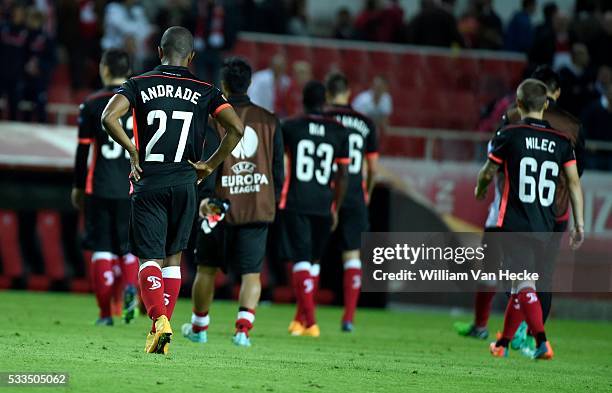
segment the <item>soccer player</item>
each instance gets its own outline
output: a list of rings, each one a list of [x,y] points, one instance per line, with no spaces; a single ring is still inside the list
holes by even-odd
[[[278,119],[269,111],[252,103],[247,93],[251,81],[252,69],[244,59],[230,58],[225,61],[221,71],[221,85],[223,91],[245,125],[245,134],[232,153],[217,170],[215,198],[229,201],[230,208],[222,222],[209,234],[198,231],[196,257],[199,264],[192,291],[193,306],[192,323],[183,325],[183,335],[194,342],[206,342],[209,322],[209,313],[214,293],[215,277],[219,269],[226,271],[230,269],[240,274],[242,279],[233,343],[239,346],[251,346],[249,335],[255,320],[255,310],[260,298],[261,288],[260,274],[265,253],[269,223],[273,223],[284,177],[283,148],[282,133]],[[219,213],[217,203],[205,197],[200,204],[200,218]],[[222,136],[227,131],[214,119],[210,124]]]
[[[361,287],[362,270],[360,254],[361,240],[361,233],[367,230],[369,225],[367,205],[374,186],[374,180],[378,158],[378,140],[374,123],[366,116],[352,109],[349,103],[351,92],[346,76],[340,73],[332,73],[326,80],[327,101],[328,105],[326,115],[332,116],[349,131],[349,156],[347,193],[339,213],[339,220],[337,230],[341,241],[342,257],[344,270],[343,279],[344,311],[341,322],[341,330],[350,333],[353,329],[353,322]],[[367,162],[367,175],[364,181],[364,157]]]
[[[347,185],[347,167],[350,162],[348,148],[348,131],[339,123],[330,117],[322,116],[326,98],[325,86],[321,82],[311,81],[306,84],[303,91],[303,101],[305,115],[285,121],[282,126],[286,155],[287,171],[279,205],[281,212],[281,240],[284,256],[294,263],[293,268],[292,280],[297,300],[297,313],[289,328],[291,335],[319,337],[321,331],[316,323],[314,297],[318,285],[319,261],[323,250],[331,232],[337,226],[339,209],[341,209]],[[334,176],[333,163],[337,164],[337,171]]]
[[[140,258],[139,281],[142,300],[149,316],[155,322],[147,337],[145,352],[167,354],[172,331],[169,321],[172,315],[180,289],[181,278],[180,271],[181,252],[186,248],[197,209],[196,181],[209,175],[232,151],[242,136],[244,127],[232,107],[217,88],[196,78],[187,68],[194,56],[192,34],[185,28],[176,26],[165,30],[158,49],[161,65],[151,71],[127,80],[111,99],[102,116],[102,121],[110,136],[130,153],[132,187],[129,246],[132,252]],[[203,135],[209,115],[215,117],[227,132],[216,151],[206,162],[197,161],[202,140],[198,136]],[[119,121],[131,109],[133,117],[135,144],[130,140]]]
[[[92,282],[99,309],[99,318],[96,325],[113,325],[111,309],[112,298],[123,292],[124,298],[124,319],[127,324],[134,318],[136,304],[136,289],[138,270],[137,258],[128,252],[128,222],[130,209],[128,176],[130,169],[129,156],[125,150],[111,138],[102,127],[100,120],[103,109],[122,83],[126,80],[130,71],[129,56],[124,50],[112,49],[103,53],[99,69],[104,88],[90,95],[80,107],[78,134],[78,145],[76,155],[74,184],[71,197],[74,206],[79,209],[84,208],[86,230],[84,246],[92,251]],[[131,137],[132,119],[126,115],[119,119]],[[93,158],[88,168],[88,155],[93,144]]]
[[[581,123],[572,115],[560,108],[557,103],[561,93],[559,76],[548,66],[540,66],[534,72],[531,77],[544,83],[547,87],[547,97],[548,105],[544,113],[544,120],[548,121],[553,128],[565,134],[569,139],[575,152],[579,176],[583,173],[585,151],[584,134]],[[559,180],[555,205],[556,212],[555,233],[546,247],[543,256],[539,261],[545,276],[539,280],[541,289],[537,292],[543,309],[543,319],[545,323],[551,310],[552,293],[546,288],[552,279],[555,263],[558,256],[562,234],[567,230],[569,217],[569,199],[566,176],[562,175]],[[460,335],[486,339],[489,333],[487,327],[492,301],[496,291],[496,282],[481,283],[475,297],[475,318],[473,324],[457,323],[456,327]],[[496,235],[489,236],[489,234],[499,231],[496,224],[499,202],[502,194],[496,189],[496,197],[489,209],[489,216],[486,223],[483,241],[491,246],[496,241]],[[524,345],[527,338],[526,324],[522,322],[512,343],[512,347],[517,349]],[[520,114],[517,107],[513,106],[505,114],[502,121],[504,125],[515,124],[520,121]],[[487,252],[487,257],[493,263],[499,264],[501,258],[490,246]],[[503,172],[496,175],[503,176]]]
[[[567,178],[567,185],[575,223],[570,239],[570,246],[575,250],[581,245],[584,236],[583,197],[573,148],[568,137],[562,132],[552,129],[549,123],[543,119],[545,110],[548,105],[546,84],[534,79],[526,79],[517,89],[517,107],[522,120],[517,124],[502,128],[491,141],[491,149],[488,160],[479,173],[475,194],[478,199],[484,199],[489,184],[501,166],[506,176],[498,179],[497,186],[502,188],[502,197],[499,203],[497,226],[506,232],[538,232],[534,236],[514,235],[512,245],[503,244],[504,266],[533,272],[540,255],[555,226],[557,216],[555,211],[556,189],[563,171]],[[536,341],[536,349],[533,356],[537,359],[552,359],[553,351],[545,333],[540,301],[536,293],[535,281],[514,281],[504,320],[504,328],[501,337],[490,345],[492,355],[498,357],[507,356],[509,343],[521,322],[525,320]]]

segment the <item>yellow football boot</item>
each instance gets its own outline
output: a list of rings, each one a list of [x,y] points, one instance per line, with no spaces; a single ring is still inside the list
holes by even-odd
[[[171,340],[172,330],[169,322],[166,316],[162,314],[155,322],[155,332],[150,332],[147,336],[146,341],[145,352],[150,353],[163,354],[167,354],[169,349],[169,344]]]

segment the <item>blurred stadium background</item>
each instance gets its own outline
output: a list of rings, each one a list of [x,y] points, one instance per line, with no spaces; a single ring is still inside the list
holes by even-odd
[[[122,45],[132,53],[135,75],[157,63],[155,49],[161,32],[170,25],[187,25],[196,35],[198,52],[193,70],[201,77],[215,82],[222,59],[233,54],[245,57],[259,73],[254,76],[254,95],[268,88],[270,99],[259,102],[282,116],[291,116],[301,110],[301,88],[310,78],[322,79],[331,70],[340,69],[349,76],[355,106],[376,119],[381,139],[382,169],[370,208],[372,231],[480,231],[488,206],[473,199],[474,178],[485,151],[485,145],[505,108],[512,102],[515,85],[538,64],[549,63],[562,77],[562,106],[583,120],[589,156],[583,183],[586,199],[586,224],[592,238],[583,252],[610,254],[597,240],[612,236],[612,74],[612,2],[601,0],[511,1],[463,0],[367,0],[159,0],[110,2],[101,0],[0,0],[0,51],[2,62],[0,85],[0,288],[89,292],[88,257],[79,244],[83,218],[70,205],[78,104],[100,84],[97,67],[102,49]],[[567,295],[555,301],[553,313],[558,316],[612,320],[612,299],[609,294]],[[364,294],[361,305],[384,306],[427,305],[469,307],[471,295],[396,295]],[[266,265],[264,300],[291,302],[293,295],[286,278],[286,268],[270,256]],[[332,244],[323,267],[320,303],[340,303],[339,257]],[[219,276],[219,296],[229,298],[237,295],[234,278]],[[182,266],[184,295],[189,294],[194,269],[188,254]],[[584,307],[568,307],[579,302]]]

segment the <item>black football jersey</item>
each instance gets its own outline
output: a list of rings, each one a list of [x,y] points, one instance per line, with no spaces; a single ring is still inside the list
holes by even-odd
[[[489,159],[502,166],[503,176],[499,176],[497,182],[498,196],[494,202],[498,207],[496,226],[505,230],[515,232],[549,232],[553,230],[556,218],[555,209],[555,201],[556,189],[565,166],[576,165],[574,151],[570,141],[564,133],[551,128],[548,122],[532,119],[526,119],[519,123],[503,128],[497,132],[490,144]]]
[[[130,170],[129,155],[122,146],[115,142],[102,127],[101,120],[101,115],[109,100],[116,92],[119,87],[106,87],[91,95],[81,104],[78,120],[78,131],[79,145],[91,145],[93,154],[90,160],[86,176],[85,187],[86,194],[106,198],[129,198],[129,176]],[[121,119],[122,125],[131,139],[132,136],[132,123],[131,114],[127,114]]]
[[[354,110],[349,106],[334,105],[329,108],[325,115],[331,116],[348,130],[349,153],[350,163],[348,167],[348,184],[346,196],[343,203],[343,208],[349,208],[359,206],[365,204],[365,186],[363,176],[363,160],[368,157],[378,155],[378,140],[374,123],[366,116]]]
[[[209,115],[215,116],[230,105],[217,87],[196,78],[186,67],[160,65],[152,71],[132,78],[123,84],[118,93],[124,95],[131,104],[134,127],[135,144],[139,152],[140,164],[143,171],[139,182],[133,182],[134,192],[197,182],[197,173],[187,161],[198,161],[201,150],[201,135],[204,135]]]
[[[288,161],[280,202],[279,208],[298,212],[303,214],[330,215],[333,199],[333,190],[331,186],[334,163],[346,164],[350,163],[348,148],[348,131],[338,122],[328,117],[313,114],[286,120],[282,125],[283,138]]]

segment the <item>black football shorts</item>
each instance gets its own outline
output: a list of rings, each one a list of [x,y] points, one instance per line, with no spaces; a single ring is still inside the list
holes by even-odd
[[[368,211],[364,203],[360,206],[347,208],[341,208],[339,212],[339,222],[336,231],[340,239],[342,251],[360,250],[361,246],[361,234],[367,231],[369,226],[368,219]]]
[[[109,252],[119,256],[126,254],[128,251],[128,239],[130,212],[130,199],[119,199],[103,198],[91,195],[85,197],[84,214],[85,212],[85,235],[83,243],[84,248],[91,251],[96,251]]]
[[[280,234],[279,239],[280,255],[282,259],[294,262],[307,261],[311,262],[320,260],[326,244],[330,237],[332,220],[331,215],[317,215],[301,214],[296,212],[284,210],[280,212]]]
[[[180,185],[135,193],[131,197],[131,213],[129,239],[130,250],[135,255],[144,260],[149,259],[161,259],[175,254],[186,249],[197,212],[197,193],[195,184],[184,184]]]
[[[207,235],[198,227],[196,254],[197,263],[202,266],[221,268],[225,273],[232,271],[241,275],[261,272],[262,266],[266,251],[268,224],[250,224],[235,226],[221,222]]]

